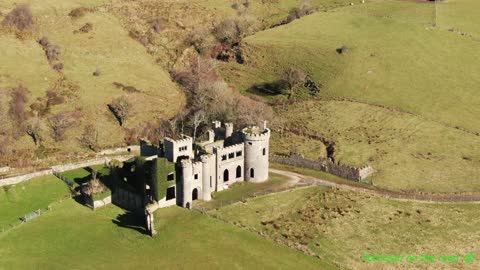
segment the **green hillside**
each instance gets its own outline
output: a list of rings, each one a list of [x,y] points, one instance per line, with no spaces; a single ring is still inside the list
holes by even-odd
[[[434,4],[414,1],[382,1],[373,1],[310,15],[283,26],[264,31],[245,39],[244,44],[248,62],[244,65],[230,63],[222,66],[222,73],[233,86],[248,94],[253,86],[279,81],[283,71],[290,67],[300,68],[306,71],[321,88],[320,100],[286,106],[278,106],[277,110],[282,120],[277,128],[290,127],[303,128],[310,134],[320,134],[330,140],[337,141],[337,159],[344,163],[359,166],[371,163],[378,172],[373,177],[375,185],[395,189],[417,189],[429,191],[479,190],[479,186],[475,184],[480,176],[480,117],[480,96],[476,93],[480,84],[478,40],[475,35],[475,25],[480,25],[480,20],[472,15],[460,16],[467,7],[473,10],[480,6],[477,2],[464,0],[450,1],[438,4],[437,28],[433,28],[434,16]],[[451,28],[464,29],[473,36],[459,34]],[[344,46],[349,50],[341,54],[335,50]]]

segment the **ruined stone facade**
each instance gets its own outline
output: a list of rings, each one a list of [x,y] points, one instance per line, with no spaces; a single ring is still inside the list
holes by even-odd
[[[184,136],[178,140],[165,138],[161,147],[156,147],[141,141],[141,156],[165,157],[170,162],[176,163],[177,171],[177,179],[175,187],[176,200],[170,197],[171,202],[176,201],[176,204],[189,209],[193,201],[199,199],[207,201],[211,200],[211,194],[226,189],[231,185],[238,182],[248,181],[258,183],[268,180],[269,160],[269,143],[271,131],[265,125],[261,128],[254,126],[245,128],[241,131],[234,132],[233,124],[225,123],[223,127],[219,121],[213,121],[211,129],[207,131],[208,140],[194,144],[192,137]],[[172,205],[163,201],[164,205]]]

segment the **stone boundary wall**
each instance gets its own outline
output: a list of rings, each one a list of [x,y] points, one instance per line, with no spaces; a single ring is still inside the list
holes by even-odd
[[[4,173],[10,171],[11,169],[11,168],[7,166],[8,167],[0,167],[0,173]]]
[[[118,156],[99,158],[75,163],[60,165],[50,167],[56,172],[63,172],[76,169],[102,164],[108,164],[111,160],[115,159],[116,160],[122,161],[123,162],[135,156],[131,155],[126,155],[122,156]]]
[[[127,146],[113,149],[109,149],[103,150],[97,153],[97,155],[109,155],[121,153],[128,152],[139,152],[140,150],[140,146],[138,145],[129,145],[131,146]]]
[[[46,169],[48,170],[44,170],[32,173],[22,175],[3,179],[0,179],[0,187],[3,186],[17,184],[26,181],[30,180],[30,179],[42,176],[54,174],[52,169]]]
[[[96,165],[102,164],[106,164],[114,159],[121,161],[125,161],[135,156],[131,155],[125,155],[123,156],[116,156],[100,158],[95,159],[82,162],[53,166],[48,169],[36,172],[22,175],[0,179],[0,187],[3,186],[16,184],[38,177],[47,175],[51,175],[55,173],[58,173],[70,170]]]
[[[365,166],[361,168],[352,167],[345,165],[333,162],[330,158],[322,158],[318,160],[309,160],[304,158],[303,155],[297,154],[293,154],[288,156],[277,155],[273,155],[270,157],[270,161],[283,164],[310,169],[322,171],[344,178],[349,179],[355,181],[360,181],[371,175],[374,171],[371,166]]]
[[[108,196],[102,200],[98,200],[94,201],[91,199],[86,201],[86,205],[87,205],[93,209],[94,210],[99,209],[97,208],[103,207],[111,203],[112,203],[112,196]]]

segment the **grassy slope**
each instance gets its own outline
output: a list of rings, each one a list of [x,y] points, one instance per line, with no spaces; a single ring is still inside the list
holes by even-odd
[[[100,130],[100,143],[105,146],[121,143],[123,139],[123,132],[116,121],[108,110],[106,105],[115,97],[123,95],[123,91],[113,86],[113,82],[118,82],[128,86],[133,86],[142,92],[129,94],[135,114],[127,123],[127,127],[133,127],[142,121],[170,117],[176,114],[184,102],[183,96],[177,86],[171,81],[169,75],[148,54],[143,46],[129,37],[128,32],[123,29],[117,18],[100,8],[96,11],[74,21],[67,15],[73,8],[84,6],[98,7],[106,2],[98,0],[60,1],[49,0],[40,2],[36,1],[25,1],[31,5],[38,29],[37,33],[30,39],[19,41],[7,34],[0,35],[1,54],[0,87],[12,86],[21,82],[30,89],[32,102],[35,97],[43,96],[47,90],[61,77],[51,69],[41,48],[33,39],[45,36],[54,44],[61,48],[60,60],[65,64],[64,73],[68,83],[79,87],[76,93],[78,97],[71,100],[66,104],[54,108],[53,112],[81,107],[86,115],[82,124],[91,121],[97,124]],[[78,143],[75,137],[81,131],[81,124],[69,133],[70,139],[62,144],[62,149],[78,150]],[[78,34],[72,33],[88,22],[92,23],[94,29],[90,33]],[[1,1],[0,10],[7,12],[13,5],[13,1]],[[98,78],[91,75],[97,68],[102,72]],[[45,138],[50,137],[46,133]]]
[[[60,180],[53,176],[45,176],[30,180],[30,181],[14,185],[2,187],[0,189],[0,228],[6,228],[9,224],[18,223],[20,217],[39,209],[43,210],[50,204],[60,199],[69,194],[69,188]]]
[[[288,116],[292,122],[305,122],[305,127],[312,133],[318,132],[337,142],[337,150],[336,159],[342,163],[360,166],[364,164],[371,164],[377,171],[373,177],[375,185],[388,189],[401,190],[417,189],[427,191],[451,192],[456,191],[480,190],[480,186],[477,180],[480,175],[480,138],[476,136],[429,121],[425,121],[420,117],[399,112],[395,112],[363,104],[348,102],[324,102],[312,101],[301,103],[284,111],[280,115]]]
[[[301,6],[302,0],[276,0],[272,1],[258,0],[251,0],[247,14],[257,18],[267,25],[271,25],[276,24],[282,21],[287,17],[290,10]],[[198,3],[205,7],[219,11],[229,16],[234,16],[237,11],[244,12],[246,10],[242,4],[246,1],[236,0],[229,1],[227,0],[194,0]],[[323,10],[332,9],[341,6],[345,6],[350,4],[351,0],[312,0],[308,1],[312,6],[316,6]],[[232,7],[233,3],[239,4],[240,8],[236,11]]]
[[[210,269],[249,269],[253,268],[272,269],[291,269],[297,267],[304,269],[329,269],[320,261],[261,238],[261,237],[199,214],[175,207],[156,211],[156,225],[159,235],[153,239],[133,229],[118,226],[114,223],[120,219],[125,220],[124,211],[112,205],[94,212],[70,200],[60,205],[54,210],[37,219],[3,235],[0,235],[0,253],[4,259],[0,262],[0,268],[17,269],[33,268],[50,269],[87,269],[94,265],[96,269],[130,269],[134,268],[183,269],[201,268]],[[135,223],[130,223],[136,228]]]
[[[480,99],[476,92],[479,84],[478,41],[446,30],[458,23],[460,29],[479,24],[477,17],[463,20],[459,14],[469,6],[473,11],[478,6],[477,2],[462,0],[439,4],[440,28],[432,30],[433,5],[411,1],[393,1],[385,0],[347,7],[328,12],[311,15],[284,26],[262,32],[246,39],[248,65],[224,64],[223,74],[232,85],[237,85],[240,90],[245,90],[256,84],[278,80],[283,70],[290,66],[298,66],[308,71],[316,81],[324,85],[321,95],[324,99],[344,97],[363,103],[376,104],[414,113],[417,117],[378,107],[353,103],[329,101],[310,102],[294,105],[279,115],[290,125],[305,126],[313,134],[325,134],[327,138],[339,141],[337,157],[343,162],[358,166],[370,163],[379,171],[373,178],[378,185],[395,189],[418,189],[434,191],[479,190],[479,186],[474,184],[480,175],[479,137],[473,134],[456,130],[455,126],[479,132]],[[335,49],[343,45],[349,46],[349,51],[343,55],[336,54]]]
[[[468,252],[479,254],[480,250],[477,214],[479,208],[479,204],[437,204],[404,202],[342,191],[333,191],[325,188],[311,187],[283,193],[250,199],[247,203],[230,205],[211,212],[232,221],[238,222],[243,226],[252,227],[263,231],[269,236],[288,243],[304,243],[314,252],[329,262],[333,262],[351,269],[461,269],[477,269],[480,264],[478,258],[473,264],[457,263],[423,263],[419,262],[399,264],[385,263],[362,263],[360,258],[363,254],[392,255],[399,255],[403,256],[428,254],[437,256],[458,254],[462,256]],[[262,225],[261,221],[274,221],[270,224]]]
[[[480,41],[480,30],[478,26],[479,25],[477,13],[478,8],[478,1],[472,0],[463,0],[459,1],[449,1],[438,6],[437,13],[438,18],[437,22],[438,26],[444,29],[449,29],[454,28],[460,31],[468,34],[473,36],[476,41]]]
[[[459,36],[445,30],[426,30],[431,25],[432,5],[418,3],[386,0],[368,4],[343,8],[333,12],[319,13],[305,17],[285,26],[261,32],[244,40],[252,46],[258,46],[259,54],[266,54],[265,60],[252,58],[252,65],[258,65],[252,73],[259,72],[256,78],[249,78],[240,86],[245,88],[257,83],[258,78],[276,78],[284,67],[291,65],[299,66],[310,72],[315,80],[326,85],[322,95],[354,98],[360,101],[390,106],[413,112],[444,123],[474,130],[480,130],[480,122],[474,117],[480,113],[477,105],[480,99],[474,90],[480,81],[472,72],[480,67],[475,59],[480,56],[478,51],[473,49],[478,43],[469,38]],[[345,45],[351,49],[344,55],[338,55],[335,49]],[[242,67],[232,67],[233,71],[242,71]]]

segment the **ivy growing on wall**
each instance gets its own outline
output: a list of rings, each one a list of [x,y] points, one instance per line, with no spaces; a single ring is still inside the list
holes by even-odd
[[[158,201],[166,197],[167,189],[172,186],[176,185],[176,181],[175,164],[170,162],[165,158],[159,158],[153,161],[152,170],[152,180],[151,187],[153,192],[153,196],[156,201]]]

